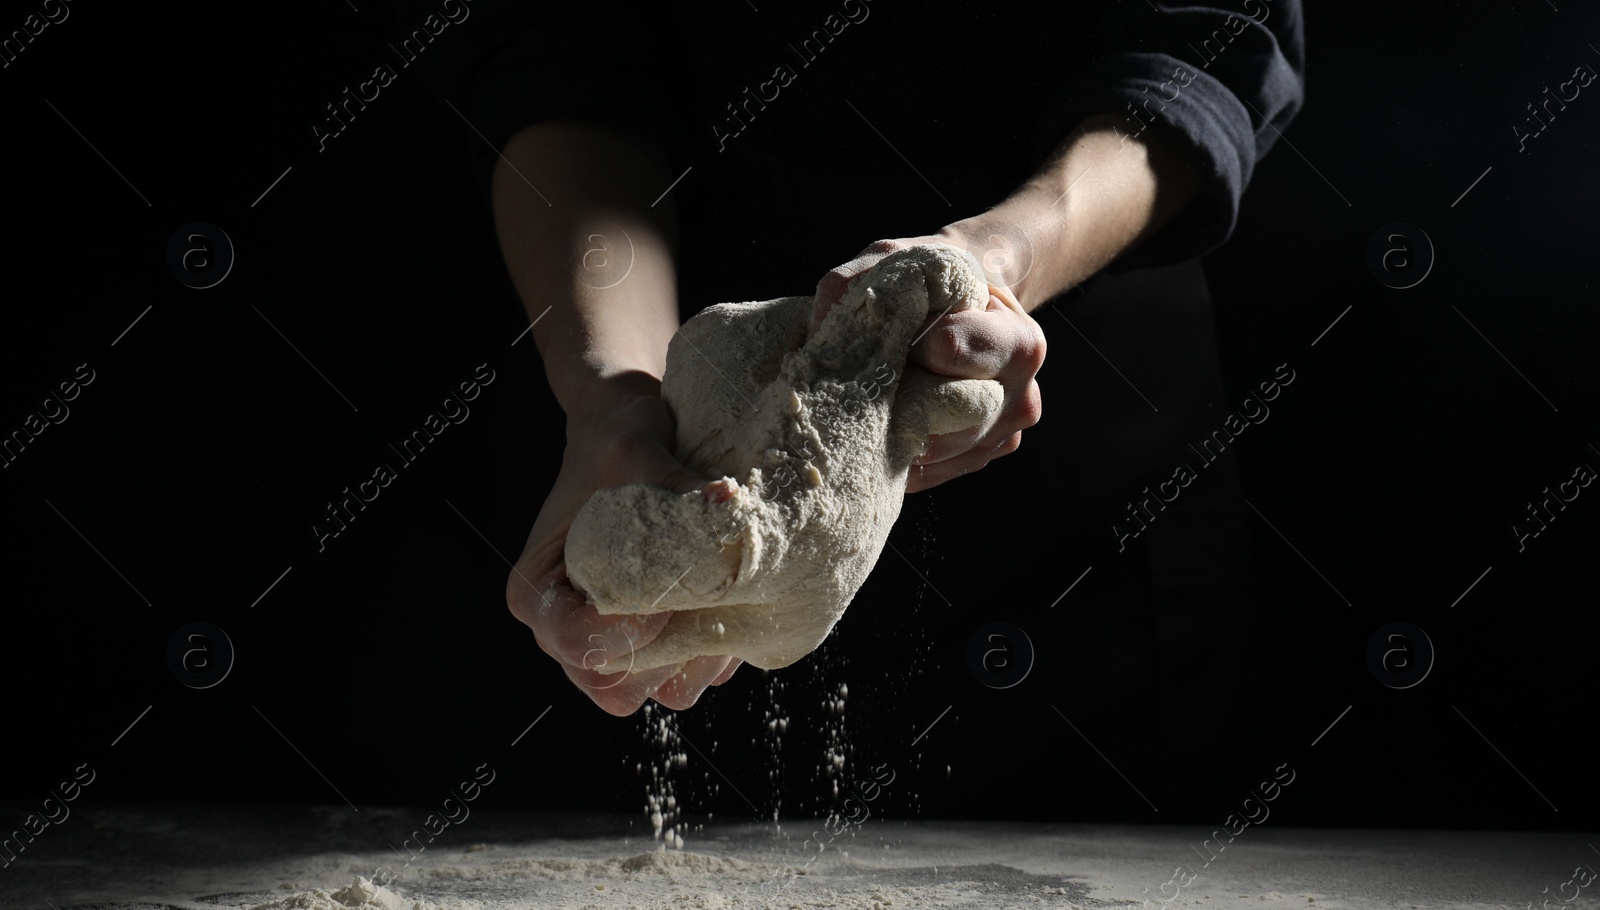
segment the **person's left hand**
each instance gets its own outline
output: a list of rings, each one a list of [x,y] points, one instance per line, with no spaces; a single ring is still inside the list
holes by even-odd
[[[659,382],[652,377],[623,376],[591,384],[587,398],[569,406],[567,440],[559,472],[528,537],[525,549],[507,580],[507,603],[511,613],[532,630],[537,646],[560,664],[567,677],[603,710],[618,717],[634,713],[648,698],[676,711],[692,707],[708,687],[724,684],[743,661],[729,656],[699,656],[682,665],[632,671],[633,653],[653,640],[670,621],[671,614],[602,615],[570,581],[565,564],[565,543],[572,520],[596,490],[642,482],[682,493],[698,490],[709,498],[723,493],[724,485],[695,474],[673,457],[674,425],[669,408],[659,396]],[[603,674],[596,667],[614,660],[630,668],[619,673]]]
[[[1022,307],[1001,275],[989,274],[991,296],[985,310],[930,315],[908,357],[909,361],[934,374],[953,379],[994,379],[1005,387],[1004,405],[991,421],[966,431],[930,437],[926,451],[914,461],[907,483],[907,492],[919,492],[981,468],[994,459],[1012,453],[1020,446],[1022,431],[1038,423],[1043,409],[1036,377],[1045,357],[1046,343],[1042,329]],[[874,242],[850,261],[830,271],[819,281],[808,336],[815,333],[829,309],[841,299],[849,283],[890,253],[920,245],[942,243],[971,249],[961,232],[947,227],[941,234]]]

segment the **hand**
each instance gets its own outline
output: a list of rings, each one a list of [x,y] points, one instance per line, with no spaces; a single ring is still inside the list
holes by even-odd
[[[659,396],[659,383],[651,377],[636,374],[607,381],[606,403],[569,416],[566,447],[560,472],[535,522],[523,552],[508,579],[507,602],[512,614],[531,628],[540,649],[559,662],[570,680],[606,712],[621,717],[635,712],[649,697],[676,711],[692,707],[707,687],[728,681],[742,661],[726,656],[700,657],[679,666],[644,671],[604,674],[593,669],[605,663],[627,666],[634,652],[655,638],[673,615],[603,616],[568,582],[563,551],[572,519],[595,490],[638,482],[650,483],[682,493],[710,488],[708,495],[718,495],[718,487],[688,470],[673,457],[674,425],[669,409]]]
[[[985,310],[930,315],[907,359],[933,374],[954,379],[995,379],[1005,387],[1005,400],[994,420],[966,431],[931,436],[926,451],[914,461],[907,483],[907,492],[919,492],[981,468],[994,459],[1015,451],[1020,445],[1022,431],[1038,423],[1042,412],[1040,391],[1035,377],[1045,357],[1046,341],[1042,330],[1020,305],[1003,275],[989,274],[991,295]],[[938,234],[872,243],[854,259],[828,272],[818,284],[809,333],[814,334],[829,310],[841,299],[850,281],[892,252],[923,244],[944,243],[970,250],[976,249],[963,229],[951,225]]]

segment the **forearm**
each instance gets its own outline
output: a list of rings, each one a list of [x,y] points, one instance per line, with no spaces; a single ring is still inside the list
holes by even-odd
[[[1166,134],[1152,128],[1135,140],[1111,128],[1118,115],[1090,118],[1040,171],[999,205],[984,214],[951,224],[941,233],[962,237],[973,251],[998,250],[985,265],[1000,271],[1025,310],[1031,311],[1053,297],[1082,282],[1171,220],[1197,192],[1199,181],[1182,146]],[[1012,248],[1024,242],[1029,250]]]
[[[614,134],[577,124],[547,123],[522,129],[506,145],[493,174],[492,197],[497,234],[509,273],[528,314],[551,388],[570,418],[630,394],[655,394],[665,368],[667,346],[678,325],[675,270],[673,266],[674,222],[670,200],[650,206],[670,179],[662,162],[645,149]]]

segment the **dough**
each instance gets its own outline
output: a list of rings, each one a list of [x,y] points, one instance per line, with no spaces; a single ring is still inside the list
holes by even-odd
[[[911,460],[924,449],[928,435],[971,429],[999,412],[1004,389],[991,380],[940,380],[905,361],[928,313],[986,308],[991,291],[978,262],[966,251],[939,243],[891,253],[854,281],[809,341],[805,338],[813,296],[715,305],[686,322],[670,343],[661,393],[675,415],[677,454],[686,465],[708,477],[723,477],[724,500],[637,484],[597,491],[574,518],[565,547],[568,577],[603,614],[674,612],[661,634],[626,660],[597,668],[606,673],[679,665],[701,655],[733,655],[762,670],[785,667],[811,652],[824,640],[876,563],[900,510]]]

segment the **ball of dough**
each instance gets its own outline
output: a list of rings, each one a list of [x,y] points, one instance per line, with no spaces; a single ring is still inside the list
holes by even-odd
[[[805,337],[814,299],[809,295],[713,306],[686,322],[670,343],[661,392],[676,418],[677,455],[686,465],[708,477],[724,477],[733,494],[721,502],[641,484],[596,491],[575,517],[565,547],[568,577],[603,614],[673,612],[664,630],[615,673],[675,665],[703,655],[732,655],[764,670],[788,666],[820,645],[875,565],[901,508],[909,467],[930,435],[975,427],[999,413],[1004,389],[991,380],[942,380],[905,362],[928,314],[985,309],[991,292],[981,268],[969,253],[940,243],[889,254],[853,282],[810,340]]]

